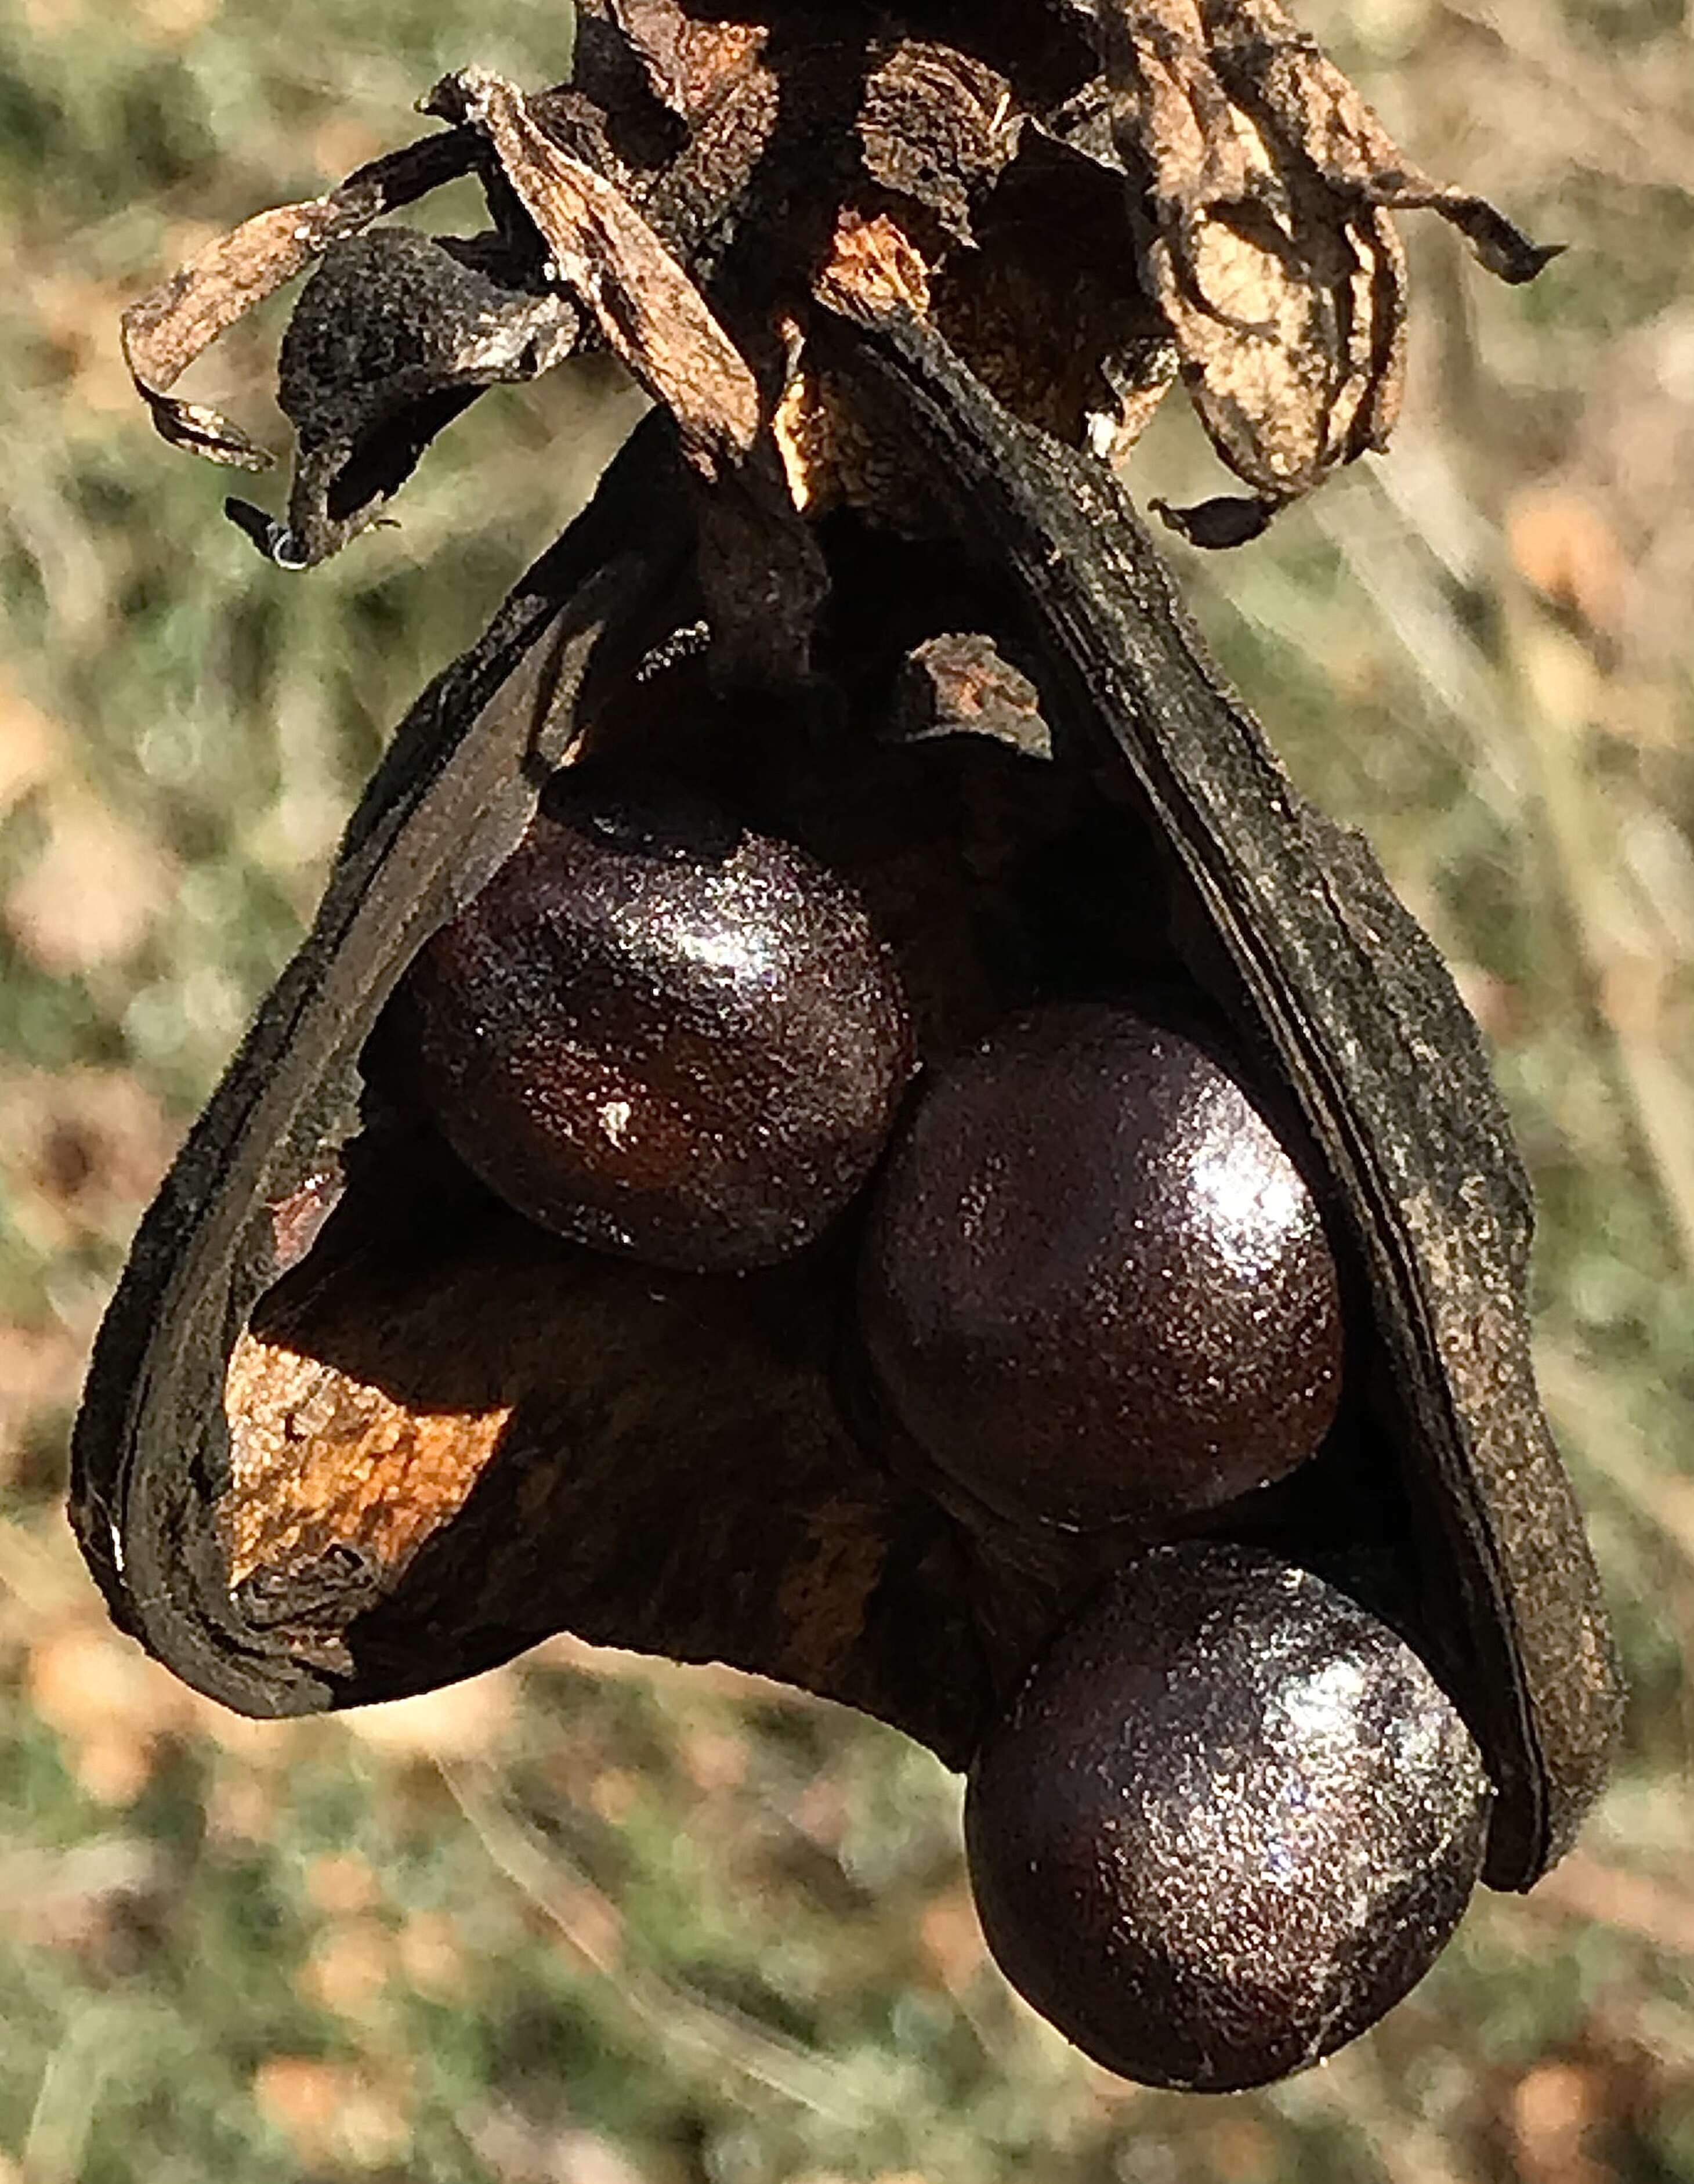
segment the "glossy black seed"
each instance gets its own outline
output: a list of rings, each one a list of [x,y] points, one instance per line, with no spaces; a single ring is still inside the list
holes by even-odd
[[[1423,1663],[1393,1633],[1331,1586],[1259,1551],[1196,1541],[1151,1552],[1119,1573],[1045,1655],[975,1758],[965,1818],[972,1885],[990,1949],[1013,1984],[1077,2046],[1115,2072],[1148,2084],[1219,2092],[1262,2083],[1312,2064],[1374,2023],[1422,1977],[1456,1927],[1479,1871],[1492,1794],[1469,1731]]]
[[[1206,1508],[1283,1474],[1313,1451],[1333,1419],[1340,1381],[1341,1332],[1335,1273],[1313,1202],[1296,1167],[1234,1081],[1194,1041],[1116,1006],[1053,1005],[1011,1019],[928,1089],[878,1190],[861,1287],[867,1351],[898,1417],[938,1465],[1000,1512],[1081,1526]]]
[[[577,788],[560,780],[517,850],[460,918],[426,944],[395,997],[392,1048],[458,1156],[488,1186],[533,1221],[568,1238],[672,1268],[731,1269],[773,1262],[810,1242],[861,1185],[879,1154],[912,1063],[910,1026],[896,972],[854,892],[797,849],[744,829],[693,799]]]

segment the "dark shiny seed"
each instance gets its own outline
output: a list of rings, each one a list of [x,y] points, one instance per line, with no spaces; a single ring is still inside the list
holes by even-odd
[[[1148,2084],[1218,2092],[1260,2084],[1313,2064],[1374,2023],[1421,1978],[1454,1930],[1477,1880],[1492,1792],[1468,1729],[1423,1663],[1391,1631],[1323,1581],[1259,1552],[1196,1541],[1151,1552],[1119,1573],[1045,1655],[975,1758],[965,1817],[972,1883],[989,1945],[1011,1982],[1076,2045],[1113,2071]]]
[[[863,1267],[861,1310],[868,1356],[898,1418],[936,1464],[999,1512],[1083,1527],[1206,1508],[1283,1474],[1313,1451],[1333,1419],[1340,1379],[1340,1316],[1335,1268],[1312,1201],[1298,1170],[1235,1082],[1194,1041],[1113,1005],[1066,1003],[1014,1017],[928,1088],[878,1190]]]
[[[855,893],[797,849],[750,832],[693,800],[574,788],[557,783],[521,846],[461,916],[426,944],[395,998],[393,1047],[459,1157],[492,1190],[538,1224],[577,1240],[674,1268],[733,1269],[777,1261],[811,1240],[862,1184],[878,1156],[912,1064],[910,1025],[896,972]]]

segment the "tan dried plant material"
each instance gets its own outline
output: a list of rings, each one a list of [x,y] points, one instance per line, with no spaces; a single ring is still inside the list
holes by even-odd
[[[932,515],[922,488],[898,448],[889,443],[837,376],[812,367],[798,326],[787,321],[794,366],[772,420],[772,430],[789,496],[796,510],[815,517],[839,504],[875,510],[879,521],[914,536],[921,534]],[[872,320],[899,310],[925,317],[930,308],[930,269],[899,224],[885,213],[867,215],[850,209],[840,214],[828,257],[814,279],[815,292],[828,307],[849,316]]]
[[[848,209],[837,223],[831,254],[815,283],[818,297],[847,315],[873,319],[902,307],[922,317],[929,307],[929,276],[923,259],[897,223],[885,214],[868,217]]]
[[[1149,247],[1148,263],[1158,298],[1174,333],[1186,378],[1209,434],[1231,468],[1267,500],[1283,501],[1308,492],[1330,468],[1385,443],[1400,408],[1403,376],[1403,261],[1398,240],[1385,214],[1369,208],[1357,219],[1332,221],[1318,191],[1288,192],[1284,210],[1236,203],[1195,224],[1188,248],[1162,235]],[[1270,152],[1249,120],[1231,113],[1249,177],[1269,181],[1273,175]]]
[[[750,370],[688,276],[621,192],[586,164],[559,147],[540,125],[525,94],[491,71],[469,68],[443,80],[431,95],[428,108],[448,120],[464,120],[488,135],[508,180],[550,252],[556,281],[585,304],[606,343],[651,397],[671,410],[690,454],[710,476],[739,465],[751,448],[761,426],[758,389]]]
[[[1310,490],[1334,466],[1384,444],[1398,414],[1404,378],[1405,263],[1389,211],[1431,208],[1463,231],[1488,269],[1511,282],[1530,279],[1553,254],[1532,243],[1483,199],[1435,182],[1402,154],[1343,73],[1295,25],[1276,0],[1135,0],[1135,4],[1102,6],[1095,15],[1107,82],[1112,148],[1127,170],[1149,178],[1142,257],[1146,281],[1172,326],[1193,399],[1219,454],[1270,509]]]
[[[742,92],[769,37],[767,27],[755,22],[711,21],[683,13],[671,0],[608,0],[608,13],[635,55],[650,93],[669,113],[698,127],[714,110]]]
[[[835,404],[811,370],[797,370],[792,374],[772,415],[770,426],[789,496],[797,512],[818,515],[839,503],[840,455],[837,445]]]
[[[861,317],[904,307],[931,319],[996,396],[1024,419],[1116,461],[1141,431],[1179,367],[1208,433],[1251,498],[1215,500],[1171,520],[1201,544],[1235,543],[1340,465],[1385,443],[1401,401],[1407,312],[1405,266],[1391,213],[1428,207],[1459,229],[1489,269],[1510,281],[1530,279],[1549,257],[1483,199],[1434,181],[1402,154],[1346,78],[1274,0],[1053,0],[1039,23],[984,23],[972,48],[898,36],[867,44],[777,0],[763,20],[714,21],[671,0],[596,0],[586,8],[577,81],[533,97],[481,67],[445,76],[424,103],[449,130],[359,168],[333,192],[248,220],[125,315],[125,359],[167,438],[225,463],[255,468],[268,460],[236,426],[169,391],[190,361],[248,309],[381,217],[459,175],[482,177],[524,372],[549,369],[585,336],[608,347],[678,422],[696,467],[768,504],[775,462],[748,463],[763,424],[755,366],[773,380],[772,332],[810,277],[825,304]],[[400,478],[441,424],[429,404],[479,392],[491,375],[468,351],[429,383],[398,387],[364,466]],[[333,521],[291,515],[291,530],[231,504],[264,549],[292,567],[324,558],[373,518],[392,484]],[[453,305],[423,286],[389,304],[385,342],[421,317],[439,337]],[[538,298],[582,315],[532,356],[529,319]],[[312,466],[301,411],[284,400],[302,432],[296,500]],[[815,508],[833,497],[815,479],[797,497]],[[334,463],[357,467],[332,434]],[[783,588],[803,604],[804,573]]]
[[[228,1369],[226,1402],[232,1421],[231,1485],[223,1510],[232,1585],[262,1566],[353,1540],[373,1561],[401,1567],[437,1526],[460,1507],[506,1428],[510,1405],[425,1412],[411,1410],[382,1388],[248,1331],[237,1341]]]
[[[1066,236],[1036,264],[1006,251],[953,255],[937,288],[935,320],[950,343],[994,395],[1020,417],[1111,462],[1120,459],[1139,438],[1178,376],[1178,352],[1156,311],[1120,277],[1104,281],[1086,265],[1065,264],[1059,255],[1073,238]]]

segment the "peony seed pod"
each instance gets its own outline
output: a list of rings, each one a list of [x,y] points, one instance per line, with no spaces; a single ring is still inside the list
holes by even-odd
[[[375,1028],[403,978],[588,764],[640,781],[677,781],[834,875],[893,954],[922,1090],[1010,1019],[1129,992],[1223,1054],[1310,1192],[1335,1266],[1346,1393],[1317,1456],[1246,1498],[1180,1513],[1209,1552],[1257,1552],[1403,1634],[1433,1680],[1448,1802],[1423,1786],[1401,1817],[1446,1812],[1455,1847],[1429,1929],[1446,1919],[1473,1848],[1493,1886],[1524,1888],[1564,1849],[1603,1777],[1619,1710],[1615,1665],[1581,1522],[1535,1396],[1524,1306],[1530,1205],[1478,1035],[1439,960],[1362,844],[1304,803],[1184,620],[1152,545],[1110,474],[1010,417],[922,321],[893,305],[871,324],[818,314],[809,337],[858,445],[880,456],[838,501],[770,512],[750,485],[701,485],[701,452],[661,410],[640,426],[582,515],[402,727],[349,829],[314,930],[270,996],[147,1217],[99,1340],[76,1432],[73,1513],[115,1616],[192,1684],[250,1713],[286,1713],[394,1696],[488,1666],[551,1632],[752,1669],[867,1709],[988,1782],[1013,1696],[1095,1591],[1146,1548],[1115,1522],[1073,1532],[965,1490],[924,1453],[882,1384],[859,1327],[867,1207],[850,1195],[800,1256],[753,1272],[654,1270],[543,1231],[473,1179]],[[1294,2002],[1251,2067],[1286,2068],[1312,2051]],[[1369,1986],[1371,2008],[1393,1999],[1398,1970]]]

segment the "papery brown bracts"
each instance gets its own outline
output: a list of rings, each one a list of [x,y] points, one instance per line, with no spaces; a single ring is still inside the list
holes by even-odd
[[[125,349],[137,385],[165,436],[215,460],[254,469],[270,460],[237,426],[170,392],[189,362],[247,310],[315,264],[283,348],[281,396],[299,443],[287,521],[231,504],[258,542],[290,567],[337,552],[386,506],[434,435],[488,386],[534,376],[582,348],[609,347],[697,430],[745,445],[751,369],[770,404],[780,396],[788,316],[842,224],[890,212],[915,248],[934,322],[992,391],[1024,417],[1108,457],[1126,450],[1179,373],[1219,454],[1250,490],[1171,517],[1201,543],[1238,543],[1343,462],[1385,443],[1401,402],[1407,292],[1392,213],[1429,207],[1457,226],[1500,278],[1529,279],[1549,255],[1480,198],[1434,181],[1399,151],[1345,78],[1273,0],[1117,0],[1095,7],[916,0],[900,26],[862,8],[777,3],[720,22],[705,0],[601,0],[580,10],[573,80],[532,96],[474,68],[443,81],[425,104],[453,126],[362,167],[327,195],[252,218],[125,315]],[[464,174],[482,181],[492,225],[457,240],[374,223]]]

